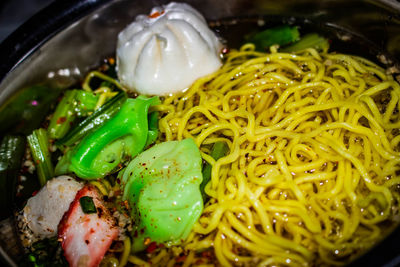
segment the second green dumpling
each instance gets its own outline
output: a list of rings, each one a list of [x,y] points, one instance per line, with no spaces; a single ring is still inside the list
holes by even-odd
[[[131,216],[135,224],[133,236],[133,251],[139,251],[145,248],[144,240],[149,238],[151,242],[170,244],[177,244],[186,239],[194,224],[200,216],[203,209],[203,202],[199,187],[202,181],[201,165],[202,161],[199,149],[191,138],[180,141],[170,141],[158,144],[138,155],[127,167],[124,171],[121,182],[124,187],[123,199],[128,200],[131,210]]]

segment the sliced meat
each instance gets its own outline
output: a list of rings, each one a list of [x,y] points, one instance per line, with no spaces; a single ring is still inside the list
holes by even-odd
[[[83,184],[68,176],[59,176],[48,181],[44,187],[34,196],[29,199],[23,210],[23,222],[27,224],[28,227],[32,232],[34,236],[40,239],[53,237],[57,235],[57,228],[64,214],[69,208],[77,193],[83,186]]]
[[[111,214],[104,204],[101,195],[95,187],[90,185],[86,185],[78,192],[68,211],[64,215],[58,228],[58,235],[62,242],[62,247],[67,260],[72,267],[77,266],[98,266],[111,244],[113,240],[117,238],[118,234],[118,229]],[[96,208],[95,213],[84,213],[80,203],[80,199],[85,196],[91,197]]]

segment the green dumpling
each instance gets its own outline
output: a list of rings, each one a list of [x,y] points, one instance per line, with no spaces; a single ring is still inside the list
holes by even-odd
[[[203,208],[203,201],[199,187],[202,181],[202,174],[201,170],[202,162],[200,152],[193,139],[186,139],[181,141],[170,141],[158,144],[140,154],[129,163],[122,176],[122,184],[124,188],[123,200],[128,200],[131,210],[131,216],[134,221],[135,227],[132,234],[133,238],[133,251],[139,251],[145,249],[144,240],[149,238],[151,242],[162,243],[169,245],[179,244],[186,239],[194,224],[201,215]]]

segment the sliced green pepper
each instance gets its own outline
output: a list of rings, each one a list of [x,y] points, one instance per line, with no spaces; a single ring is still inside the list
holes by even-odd
[[[81,139],[88,134],[95,131],[103,125],[118,113],[121,107],[127,98],[127,94],[124,92],[119,92],[118,94],[109,100],[92,114],[84,120],[76,127],[69,132],[62,138],[55,142],[57,146],[70,146]]]
[[[48,180],[54,176],[54,170],[51,158],[49,147],[49,141],[47,136],[47,132],[44,128],[40,128],[33,131],[32,134],[27,137],[28,143],[31,151],[32,157],[36,166],[38,178],[41,186],[44,186]]]
[[[282,46],[299,40],[300,34],[297,27],[291,27],[287,25],[279,26],[278,27],[270,28],[260,32],[258,32],[248,37],[246,41],[252,43],[256,46],[256,50],[263,51],[267,50],[270,46],[274,45],[278,45]]]
[[[22,163],[23,156],[25,151],[26,138],[22,136],[16,135],[6,135],[2,140],[0,144],[0,219],[3,219],[7,217],[12,214],[12,209],[14,205],[15,193],[20,170]]]
[[[294,52],[302,50],[309,48],[314,48],[320,51],[327,52],[329,48],[329,40],[315,33],[311,33],[306,35],[305,35],[297,42],[281,49],[278,51],[285,52]]]
[[[215,143],[214,144],[212,148],[211,154],[210,154],[213,159],[217,161],[219,159],[223,157],[228,153],[229,149],[229,147],[226,142],[220,141],[219,141]],[[202,193],[203,199],[205,201],[208,199],[207,195],[205,192],[205,187],[207,184],[211,179],[212,165],[207,162],[208,163],[204,164],[202,173],[203,175],[203,180],[200,186],[200,189]]]
[[[85,179],[95,179],[103,177],[117,168],[120,163],[129,159],[141,152],[145,147],[148,137],[148,111],[150,106],[158,104],[160,100],[156,97],[150,98],[140,96],[135,99],[127,99],[117,114],[98,129],[85,136],[79,144],[69,153],[65,156],[67,160],[61,160],[59,164],[64,164],[68,161],[68,168],[57,168],[57,170],[63,170],[67,169],[71,172],[73,172],[79,177]]]
[[[87,92],[83,90],[76,90],[76,96],[75,111],[78,117],[85,117],[92,113],[95,109],[96,106],[99,99],[99,96],[91,92]]]
[[[47,128],[48,133],[48,137],[52,139],[58,139],[62,137],[67,133],[70,127],[72,122],[75,118],[74,108],[73,104],[75,101],[75,91],[71,90],[66,92],[64,96],[58,105],[50,121],[48,129]]]
[[[97,210],[92,197],[88,196],[84,196],[79,199],[79,200],[82,211],[86,214],[97,213]]]
[[[151,242],[165,243],[172,246],[180,243],[187,238],[194,224],[201,215],[203,208],[203,201],[199,187],[202,181],[201,165],[202,161],[199,149],[191,138],[180,141],[170,141],[157,144],[140,154],[124,169],[121,182],[124,189],[123,199],[128,201],[131,209],[131,216],[135,223],[135,227],[132,234],[133,238],[132,250],[136,252],[145,249],[145,239],[149,238]]]
[[[155,112],[151,112],[148,116],[148,128],[149,128],[147,141],[145,147],[155,142],[158,136],[158,115],[159,115],[157,111],[153,111]]]
[[[52,118],[51,118],[48,129],[48,137],[51,139],[59,139],[65,136],[70,129],[72,124],[77,117],[87,116],[91,112],[93,112],[97,102],[98,96],[94,95],[93,93],[82,90],[70,90],[66,91],[65,95],[57,106]]]
[[[3,137],[3,138],[0,144],[0,171],[9,170],[19,170],[21,167],[22,158],[24,154],[25,150],[26,138],[21,135],[7,135]]]

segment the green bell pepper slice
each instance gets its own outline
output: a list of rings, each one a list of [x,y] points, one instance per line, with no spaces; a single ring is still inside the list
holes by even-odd
[[[98,129],[119,112],[121,107],[125,102],[128,98],[126,92],[120,91],[117,95],[110,99],[103,105],[87,117],[74,128],[70,131],[62,138],[56,141],[55,144],[63,150],[63,146],[70,146],[74,144],[90,133],[95,131]]]
[[[88,116],[90,112],[93,112],[99,97],[91,92],[87,92],[83,90],[74,89],[66,91],[65,95],[57,106],[55,111],[50,121],[48,129],[48,137],[51,139],[59,139],[63,137],[67,134],[76,118],[79,117]]]
[[[120,163],[126,161],[135,156],[143,150],[147,142],[149,130],[148,123],[148,111],[150,106],[160,104],[159,98],[155,97],[150,98],[143,96],[139,96],[135,99],[127,99],[122,106],[119,112],[97,130],[85,136],[82,140],[71,152],[66,154],[59,164],[64,164],[67,160],[68,168],[56,168],[73,172],[79,177],[83,179],[96,179],[101,178],[108,174],[117,168]]]
[[[51,158],[51,154],[49,148],[50,145],[48,137],[47,132],[44,128],[40,128],[33,131],[32,134],[27,137],[28,142],[31,152],[33,160],[35,164],[39,181],[42,188],[46,183],[47,181],[54,177],[54,169]]]
[[[202,159],[198,148],[192,139],[186,139],[181,141],[169,141],[158,144],[143,152],[130,162],[123,173],[121,182],[124,189],[123,200],[127,200],[131,209],[131,216],[135,224],[132,234],[133,238],[132,251],[136,252],[145,249],[145,240],[149,239],[153,242],[169,245],[177,245],[187,238],[194,224],[199,218],[203,209],[203,199],[199,188],[202,181]]]
[[[7,135],[3,137],[0,143],[0,220],[2,220],[13,214],[13,209],[15,206],[15,198],[17,185],[24,154],[25,154],[26,142],[26,138],[21,135]]]

